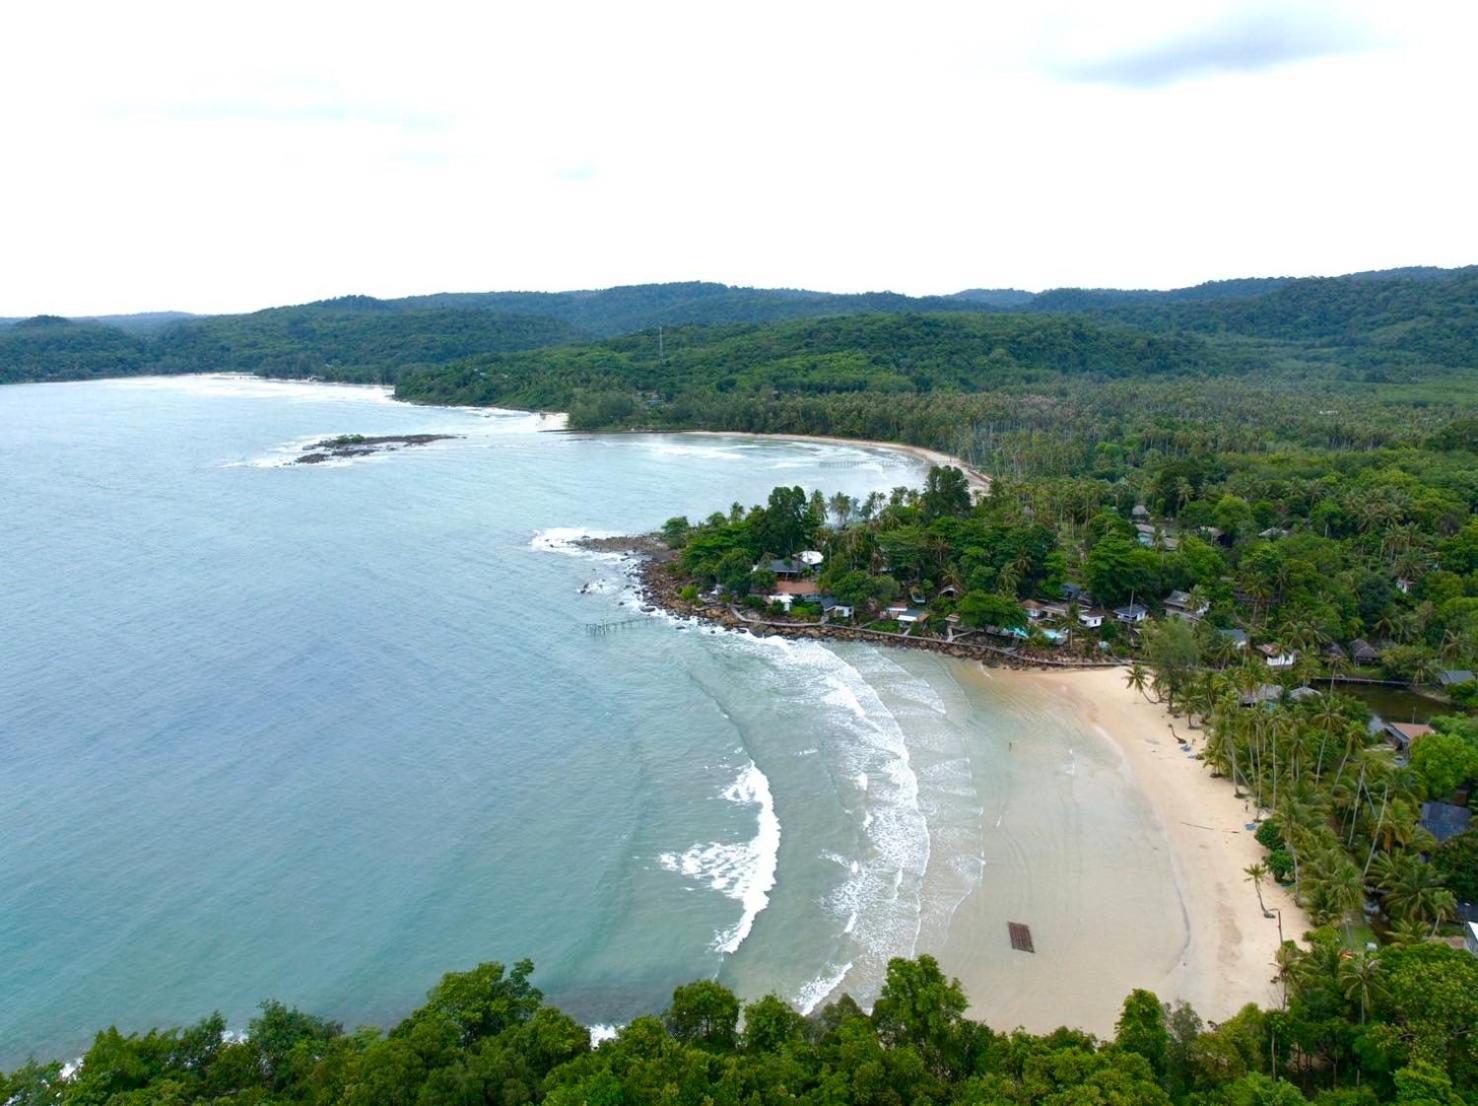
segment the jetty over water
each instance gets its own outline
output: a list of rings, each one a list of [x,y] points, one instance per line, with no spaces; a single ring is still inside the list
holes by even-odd
[[[1033,941],[1029,927],[1025,924],[1016,922],[1007,922],[1011,946],[1015,950],[1031,953],[1035,952]]]
[[[584,624],[586,632],[592,635],[602,635],[640,624],[652,624],[655,620],[646,616],[636,616],[620,619],[610,619]]]

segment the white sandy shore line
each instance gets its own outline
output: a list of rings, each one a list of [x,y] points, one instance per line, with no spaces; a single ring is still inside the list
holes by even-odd
[[[1065,1021],[1100,1035],[1110,1035],[1123,998],[1132,987],[1148,988],[1165,1001],[1188,1001],[1206,1019],[1222,1021],[1249,1002],[1272,1007],[1279,1001],[1273,958],[1279,943],[1279,921],[1265,918],[1243,869],[1263,858],[1263,850],[1246,826],[1252,816],[1227,780],[1212,778],[1204,762],[1183,753],[1170,730],[1191,738],[1198,752],[1205,737],[1125,685],[1123,669],[1058,672],[992,671],[990,676],[1062,698],[1093,732],[1116,747],[1131,783],[1150,803],[1162,840],[1146,840],[1127,854],[1086,841],[1082,857],[1036,874],[1043,883],[1077,872],[1089,892],[1061,887],[1014,889],[1023,907],[1079,913],[1058,928],[1073,935],[1053,947],[1001,961],[1001,906],[987,902],[958,911],[943,958],[945,970],[961,978],[977,1016],[999,1028],[1017,1025],[1044,1032]],[[1282,934],[1297,940],[1309,926],[1307,918],[1282,888],[1269,884],[1262,889],[1268,908],[1282,910]]]
[[[731,431],[681,431],[672,433],[683,436],[745,438],[887,449],[903,453],[933,465],[957,467],[964,472],[971,487],[985,493],[990,491],[990,477],[976,470],[958,457],[939,451],[904,443],[830,436],[795,434],[773,434]]]

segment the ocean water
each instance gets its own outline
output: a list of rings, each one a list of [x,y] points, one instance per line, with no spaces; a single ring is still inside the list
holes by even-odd
[[[917,462],[890,450],[744,439],[558,434],[536,415],[398,405],[378,389],[198,377],[3,387],[0,403],[0,1062],[76,1054],[103,1024],[133,1031],[221,1012],[239,1029],[268,996],[350,1023],[388,1024],[415,1006],[442,972],[530,956],[545,994],[588,1024],[613,1024],[662,1008],[676,983],[715,976],[751,998],[772,991],[808,1009],[843,988],[870,999],[890,956],[943,947],[954,910],[986,878],[986,837],[1010,797],[1012,773],[996,770],[1033,711],[957,682],[951,662],[930,655],[736,635],[639,611],[626,561],[571,546],[578,533],[628,533],[762,499],[779,481],[858,495],[922,478]],[[303,443],[332,434],[457,433],[456,440],[340,464],[290,466]],[[1075,736],[1043,736],[1046,772],[1061,774]],[[640,618],[610,634],[590,635],[587,623]]]

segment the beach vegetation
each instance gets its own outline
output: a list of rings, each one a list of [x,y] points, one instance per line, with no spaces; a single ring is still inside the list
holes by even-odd
[[[931,956],[892,960],[871,1013],[845,994],[804,1016],[774,994],[746,1003],[715,979],[678,986],[666,1010],[634,1018],[597,1046],[588,1030],[546,1002],[531,980],[532,966],[491,964],[444,976],[421,1007],[389,1029],[356,1029],[269,1001],[241,1034],[229,1034],[219,1013],[182,1029],[100,1032],[74,1070],[32,1060],[0,1078],[0,1099],[15,1106],[134,1106],[142,1103],[377,1106],[485,1103],[618,1106],[791,1102],[828,1106],[902,1106],[907,1103],[998,1104],[1002,1106],[1292,1106],[1311,1101],[1328,1106],[1470,1102],[1478,1079],[1478,957],[1430,942],[1351,954],[1331,930],[1317,930],[1305,950],[1287,944],[1277,966],[1288,993],[1282,1009],[1244,1008],[1218,1023],[1207,1023],[1187,1003],[1166,1004],[1146,989],[1126,997],[1111,1040],[1066,1027],[1044,1034],[995,1030],[966,1016],[967,996]]]

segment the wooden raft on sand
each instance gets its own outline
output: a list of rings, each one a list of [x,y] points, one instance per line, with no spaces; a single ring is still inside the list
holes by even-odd
[[[1011,945],[1014,950],[1035,953],[1032,937],[1029,927],[1023,923],[1013,922],[1008,922],[1008,928]]]

